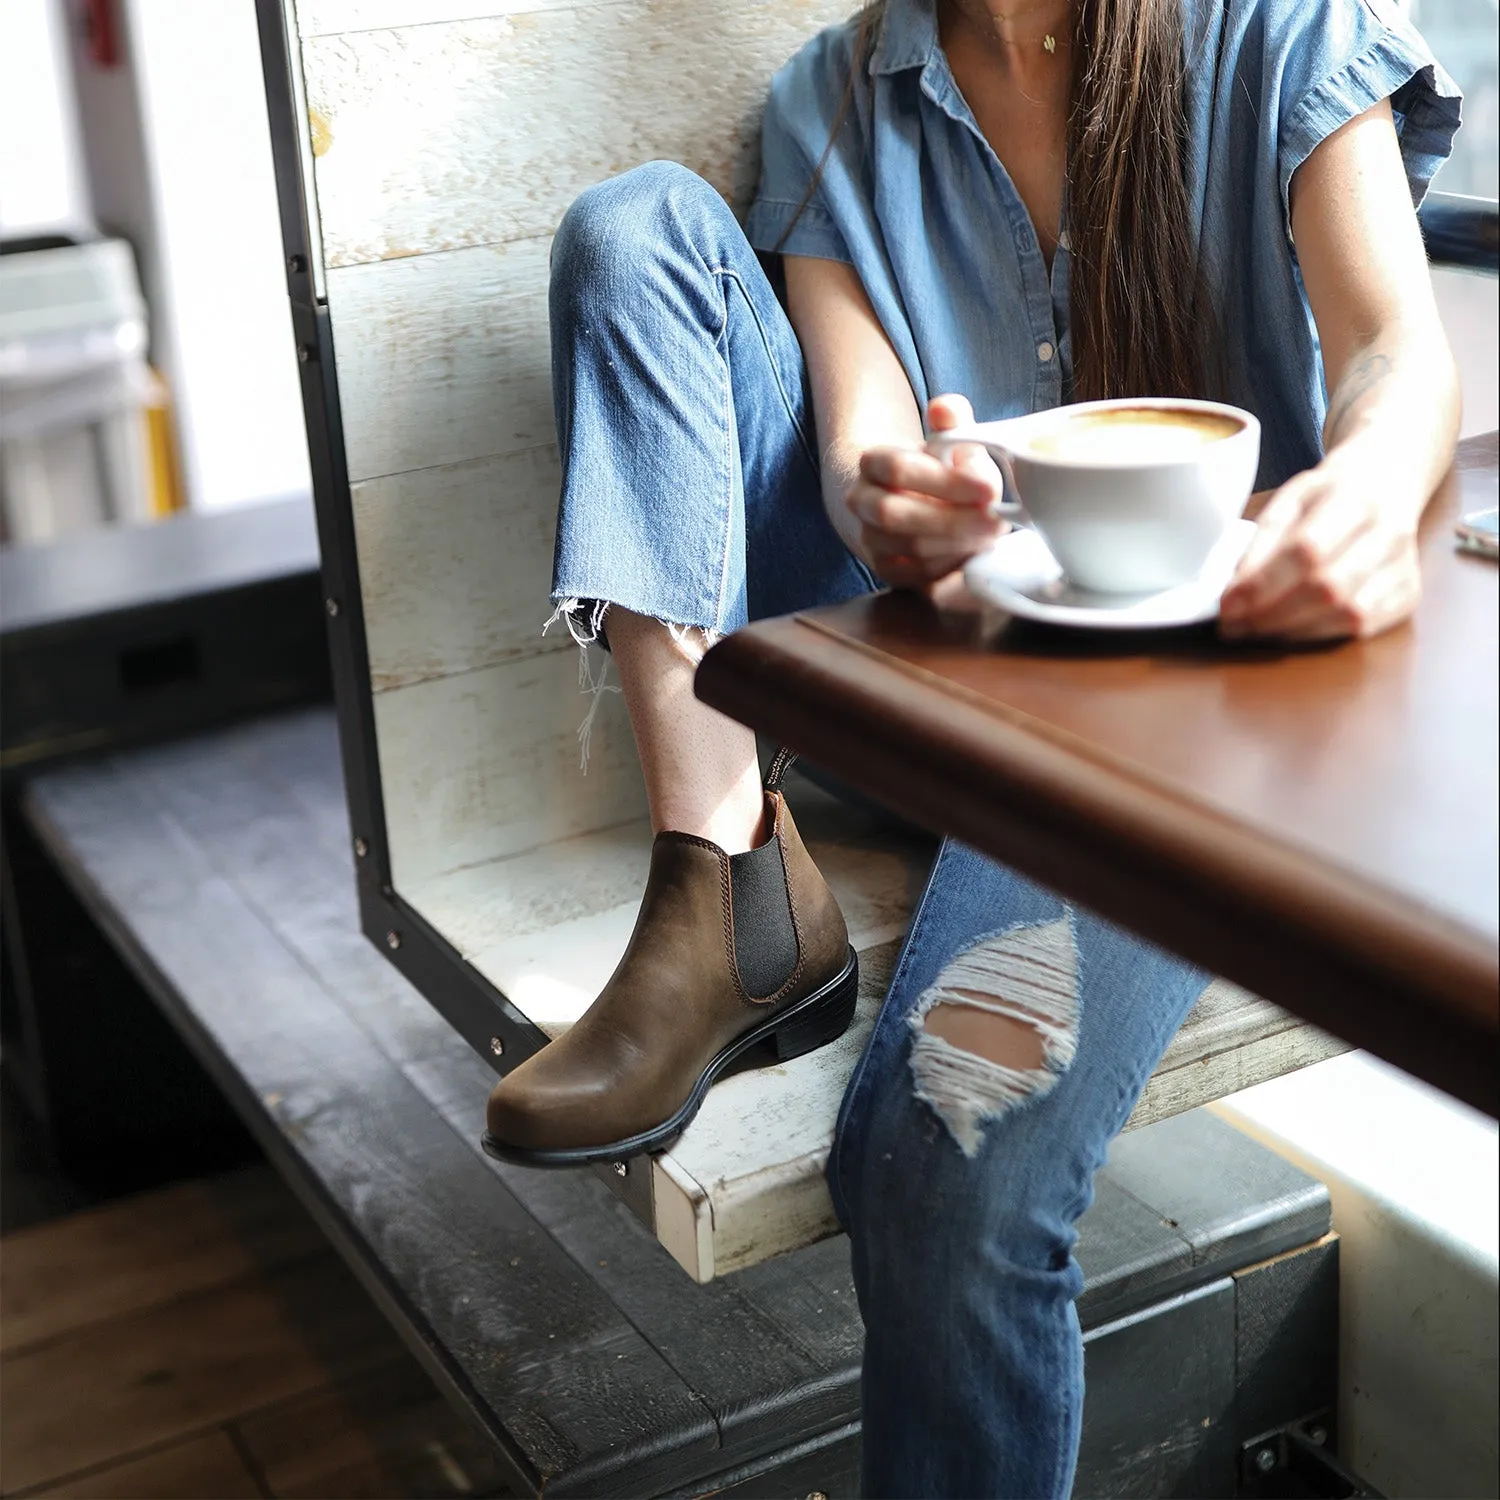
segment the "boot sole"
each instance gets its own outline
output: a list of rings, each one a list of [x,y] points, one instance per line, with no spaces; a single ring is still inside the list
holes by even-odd
[[[696,1115],[708,1090],[726,1068],[754,1046],[769,1041],[779,1062],[790,1061],[840,1038],[853,1020],[858,994],[858,959],[851,946],[844,969],[824,987],[735,1038],[707,1064],[683,1105],[663,1123],[631,1137],[601,1145],[551,1149],[514,1147],[485,1132],[481,1142],[485,1154],[508,1163],[536,1167],[567,1167],[621,1161],[635,1155],[660,1151],[671,1145]]]

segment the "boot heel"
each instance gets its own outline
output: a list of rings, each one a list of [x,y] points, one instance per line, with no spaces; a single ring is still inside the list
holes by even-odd
[[[787,1062],[838,1039],[846,1031],[854,1016],[858,995],[858,961],[851,948],[847,969],[808,1008],[788,1017],[786,1023],[773,1032],[770,1041],[778,1061]]]

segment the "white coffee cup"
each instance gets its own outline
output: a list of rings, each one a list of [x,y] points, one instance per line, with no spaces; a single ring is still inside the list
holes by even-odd
[[[1103,593],[1138,594],[1174,587],[1197,577],[1216,544],[1241,515],[1253,488],[1259,461],[1260,425],[1255,416],[1232,405],[1175,398],[1127,398],[1059,407],[1020,418],[984,423],[931,435],[927,449],[940,457],[965,444],[981,444],[997,459],[1014,499],[1001,504],[1000,513],[1024,518],[1036,529],[1074,586]]]

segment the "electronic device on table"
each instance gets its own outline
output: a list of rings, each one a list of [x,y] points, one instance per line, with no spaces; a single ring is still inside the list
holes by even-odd
[[[1486,510],[1471,513],[1463,517],[1456,525],[1457,544],[1461,550],[1472,552],[1492,558],[1500,557],[1500,508],[1492,507]]]

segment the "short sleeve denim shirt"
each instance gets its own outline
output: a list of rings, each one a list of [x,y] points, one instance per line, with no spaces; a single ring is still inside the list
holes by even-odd
[[[849,85],[856,25],[833,26],[812,40],[774,78],[763,126],[761,183],[745,227],[756,249],[845,261],[855,268],[920,402],[947,391],[969,395],[981,420],[1024,414],[1071,399],[1066,225],[1049,275],[1025,205],[977,126],[941,51],[933,0],[889,0],[868,65],[855,76],[839,138],[829,142]],[[1264,424],[1260,485],[1272,486],[1319,460],[1326,403],[1317,335],[1301,284],[1289,230],[1289,185],[1294,172],[1325,137],[1384,98],[1390,98],[1415,202],[1449,153],[1460,119],[1460,94],[1394,0],[1186,0],[1190,177],[1204,276],[1217,313],[1231,400],[1254,411]]]

